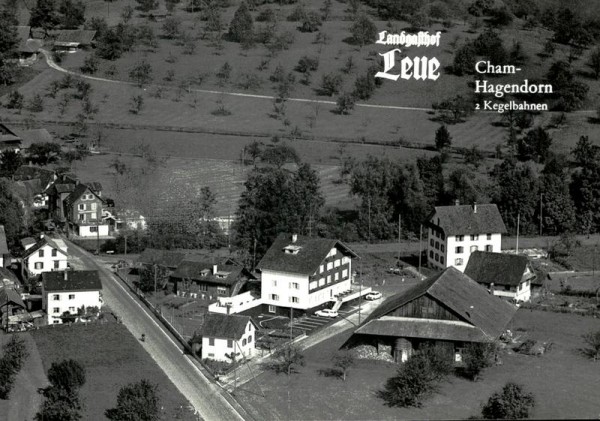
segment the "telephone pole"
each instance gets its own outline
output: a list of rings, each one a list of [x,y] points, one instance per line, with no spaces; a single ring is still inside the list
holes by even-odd
[[[421,223],[420,227],[419,244],[418,269],[419,276],[420,274],[421,276],[421,268],[422,250],[422,229],[423,227]]]

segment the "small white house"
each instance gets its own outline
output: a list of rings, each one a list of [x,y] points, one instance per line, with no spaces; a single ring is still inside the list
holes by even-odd
[[[237,354],[235,357],[238,361],[244,358],[251,358],[254,354],[256,338],[256,331],[258,327],[251,317],[238,315],[228,315],[213,313],[207,313],[204,319],[204,323],[202,327],[201,336],[202,347],[201,350],[202,359],[208,359],[231,362],[231,353]]]
[[[358,256],[354,252],[341,242],[334,239],[314,238],[296,235],[280,234],[257,266],[261,273],[261,296],[265,312],[289,315],[291,308],[298,311],[296,315],[316,309],[344,294],[352,290],[351,282],[352,274],[352,259]]]
[[[66,315],[73,315],[84,316],[96,313],[101,309],[103,302],[101,292],[102,286],[98,271],[66,271],[62,272],[46,272],[42,273],[42,308],[46,311],[48,324],[58,324],[62,323],[62,318]]]
[[[495,295],[513,300],[517,302],[525,302],[530,300],[531,296],[532,283],[538,278],[526,256],[504,253],[493,253],[477,251],[471,254],[469,261],[465,269],[465,274],[478,283],[486,287],[489,291]]]
[[[30,241],[24,242],[25,251],[22,258],[22,263],[23,277],[25,278],[40,274],[49,271],[64,271],[68,266],[67,264],[68,260],[67,247],[62,239],[55,239],[42,235],[38,241],[32,244]]]
[[[437,206],[427,219],[426,225],[428,229],[427,246],[427,260],[429,267],[440,270],[453,266],[463,273],[469,260],[469,256],[475,251],[500,252],[502,234],[507,232],[506,228],[496,204],[472,205],[459,205],[453,206]]]

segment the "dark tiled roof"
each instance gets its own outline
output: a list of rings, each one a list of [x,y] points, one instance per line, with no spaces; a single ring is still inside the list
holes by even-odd
[[[96,31],[88,30],[58,30],[53,32],[52,34],[55,40],[55,44],[59,44],[76,43],[82,45],[90,45],[96,34]]]
[[[67,255],[64,250],[61,249],[58,244],[55,243],[52,239],[47,236],[45,236],[38,240],[33,246],[23,252],[23,258],[26,258],[30,256],[38,250],[46,245],[48,245],[67,257]]]
[[[69,193],[73,192],[76,186],[76,184],[70,183],[66,184],[56,184],[54,185],[57,193],[59,194],[64,193]]]
[[[285,272],[306,275],[311,275],[315,273],[332,248],[337,247],[347,256],[356,257],[355,253],[340,241],[334,239],[314,238],[298,235],[295,243],[293,243],[291,234],[280,234],[275,240],[257,266],[258,269]],[[297,254],[285,253],[284,248],[288,246],[296,246],[300,248]]]
[[[69,270],[64,272],[42,272],[42,278],[43,286],[45,291],[94,291],[102,289],[102,285],[98,271],[93,270],[87,271],[73,271]]]
[[[512,254],[477,251],[471,254],[467,265],[464,272],[469,277],[479,283],[486,284],[517,286],[523,281],[531,278],[535,275],[532,270],[528,278],[524,278],[524,274],[529,262],[526,256]]]
[[[103,201],[103,199],[98,196],[97,192],[90,188],[88,184],[84,183],[80,183],[75,185],[71,194],[64,199],[64,202],[67,208],[70,208],[73,204],[76,201],[88,190],[95,195],[97,199]]]
[[[95,193],[98,194],[102,191],[102,184],[99,182],[87,182],[88,187]]]
[[[361,326],[357,329],[355,333],[372,335],[426,339],[447,340],[470,342],[484,342],[486,338],[481,330],[465,322],[442,320],[423,319],[402,317],[394,317],[384,316],[379,319],[372,320]]]
[[[41,183],[44,188],[50,184],[54,180],[56,175],[55,171],[42,168],[35,166],[23,165],[14,173],[13,178],[14,180],[19,181],[29,180],[36,179],[40,179]]]
[[[24,248],[29,245],[37,243],[36,242],[36,240],[34,238],[30,237],[26,237],[20,240],[20,242],[21,244]]]
[[[0,225],[0,255],[9,253],[6,236],[5,229],[3,225]]]
[[[19,283],[17,276],[10,270],[2,267],[0,267],[0,286],[13,285],[18,285]]]
[[[243,266],[236,264],[231,264],[217,263],[217,273],[213,274],[212,272],[214,264],[210,262],[193,260],[188,257],[186,257],[177,267],[176,271],[170,276],[174,278],[196,280],[215,284],[228,285],[233,285],[239,279],[243,269]],[[219,273],[221,273],[222,277],[218,277]]]
[[[19,144],[21,140],[19,136],[13,131],[5,125],[1,123],[0,124],[0,142],[19,142]]]
[[[201,333],[203,337],[211,337],[236,340],[240,340],[243,335],[249,322],[253,323],[258,328],[251,317],[238,315],[226,315],[215,313],[207,313],[204,318],[204,323],[202,327]]]
[[[428,223],[438,225],[437,219],[439,219],[439,226],[443,229],[446,236],[478,234],[487,233],[506,233],[507,231],[501,216],[495,204],[478,204],[476,213],[472,205],[447,206],[438,206],[428,219]]]
[[[14,288],[10,287],[2,287],[0,290],[0,307],[10,303],[16,304],[23,308],[27,308],[26,307],[21,297],[21,296]]]
[[[403,293],[397,294],[389,298],[373,311],[366,320],[364,324],[387,315],[394,310],[423,295],[427,295],[451,310],[462,320],[481,330],[486,337],[494,339],[500,335],[516,311],[516,307],[491,294],[482,286],[455,268],[451,266],[441,273],[426,280]]]
[[[186,258],[186,254],[182,252],[177,251],[163,250],[147,248],[140,255],[137,260],[140,263],[150,265],[156,264],[162,266],[174,269],[178,267],[181,262]]]

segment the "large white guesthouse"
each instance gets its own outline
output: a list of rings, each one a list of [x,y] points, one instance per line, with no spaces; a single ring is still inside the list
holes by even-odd
[[[452,266],[464,273],[471,253],[475,251],[501,252],[501,235],[506,232],[506,228],[496,204],[476,204],[470,205],[437,206],[427,219],[428,236],[427,241],[427,260],[430,267],[441,270]]]
[[[304,313],[309,313],[323,306],[339,295],[351,290],[352,266],[352,259],[358,256],[340,241],[332,239],[314,238],[291,234],[280,234],[257,266],[261,273],[261,296],[263,308],[263,312],[289,315],[290,309],[299,310],[293,315],[298,316]]]

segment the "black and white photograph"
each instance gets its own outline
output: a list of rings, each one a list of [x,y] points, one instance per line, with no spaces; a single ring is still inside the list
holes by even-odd
[[[0,421],[333,421],[527,419],[600,419],[600,0],[96,0],[0,0]]]

